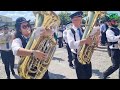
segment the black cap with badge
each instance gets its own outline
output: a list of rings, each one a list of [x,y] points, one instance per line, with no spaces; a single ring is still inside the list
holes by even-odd
[[[24,17],[20,17],[16,19],[16,24],[21,24],[25,22],[30,22],[30,20],[27,21]]]
[[[16,19],[16,23],[15,26],[16,30],[20,30],[20,25],[23,23],[28,22],[29,24],[30,20],[27,21],[24,17],[20,17]]]
[[[76,12],[71,15],[70,16],[71,20],[72,19],[75,17],[82,17],[83,16],[83,12],[81,11],[77,11],[79,12]]]

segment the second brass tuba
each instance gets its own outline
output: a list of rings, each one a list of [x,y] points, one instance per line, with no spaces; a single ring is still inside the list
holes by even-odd
[[[18,74],[19,74],[21,78],[26,79],[41,79],[44,75],[47,70],[52,58],[53,58],[54,52],[55,54],[56,46],[56,42],[54,38],[50,38],[49,36],[47,37],[38,37],[37,39],[33,39],[34,34],[33,32],[28,43],[26,47],[26,49],[33,50],[39,50],[45,53],[47,53],[47,59],[45,60],[39,60],[32,56],[27,56],[22,58],[19,63],[18,70]],[[40,27],[40,26],[45,28],[46,29],[50,29],[50,27],[58,27],[60,24],[60,20],[58,16],[52,11],[35,11],[33,12],[36,17],[35,26],[36,27]]]
[[[92,45],[89,45],[85,44],[82,46],[80,46],[78,52],[77,51],[78,61],[82,64],[89,64],[93,53],[94,51],[95,46],[96,48],[96,38],[97,38],[94,34]],[[88,21],[86,26],[86,30],[84,32],[82,39],[84,39],[90,36],[91,33],[93,29],[94,25],[98,18],[104,14],[106,12],[102,11],[88,11]]]

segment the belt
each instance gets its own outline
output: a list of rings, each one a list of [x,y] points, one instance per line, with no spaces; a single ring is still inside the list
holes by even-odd
[[[110,45],[109,48],[112,49],[120,49],[120,45],[116,44],[112,45]]]
[[[7,52],[11,52],[13,50],[0,50],[0,51]]]

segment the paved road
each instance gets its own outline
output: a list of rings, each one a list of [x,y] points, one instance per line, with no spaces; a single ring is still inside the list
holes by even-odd
[[[65,48],[65,47],[61,48],[57,48],[57,49],[54,55],[53,60],[52,60],[50,65],[49,68],[49,75],[51,79],[77,79],[75,71],[75,69],[70,68],[68,65],[67,52]],[[111,64],[110,57],[108,56],[106,48],[102,47],[103,48],[97,48],[94,52],[91,60],[92,62],[92,66],[93,70],[92,71],[92,75],[91,79],[102,79],[102,72],[106,70]],[[3,66],[1,59],[0,61],[0,79],[6,79],[6,77],[4,69],[4,64]],[[108,79],[118,79],[118,70],[111,75],[110,76]],[[16,75],[17,73],[17,65],[18,61],[19,61],[17,57],[16,56],[15,65],[15,69]],[[19,76],[17,75],[15,77],[11,75],[11,78],[13,79],[17,78],[15,79],[19,79]]]

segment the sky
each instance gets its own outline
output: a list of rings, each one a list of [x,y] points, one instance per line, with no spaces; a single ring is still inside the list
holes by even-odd
[[[35,17],[32,11],[0,11],[0,15],[2,15],[12,18],[13,22],[14,21],[19,17],[24,17],[28,20],[34,21],[35,19]],[[55,11],[57,14],[61,12],[62,11]],[[71,13],[76,11],[69,11],[67,12],[71,12]]]
[[[35,17],[32,11],[0,11],[0,15],[5,15],[3,16],[11,17],[13,21],[17,20],[15,19],[19,17],[24,17],[28,20],[34,21]],[[120,16],[120,11],[108,11],[108,13],[118,13]],[[61,12],[62,11],[55,11],[57,14]],[[76,11],[68,11],[72,13]]]
[[[32,11],[0,11],[0,15],[2,15],[12,18],[13,22],[14,21],[19,17],[24,17],[28,20],[34,21],[35,17]],[[57,14],[61,12],[62,11],[55,11]],[[73,10],[72,12],[74,12]]]

